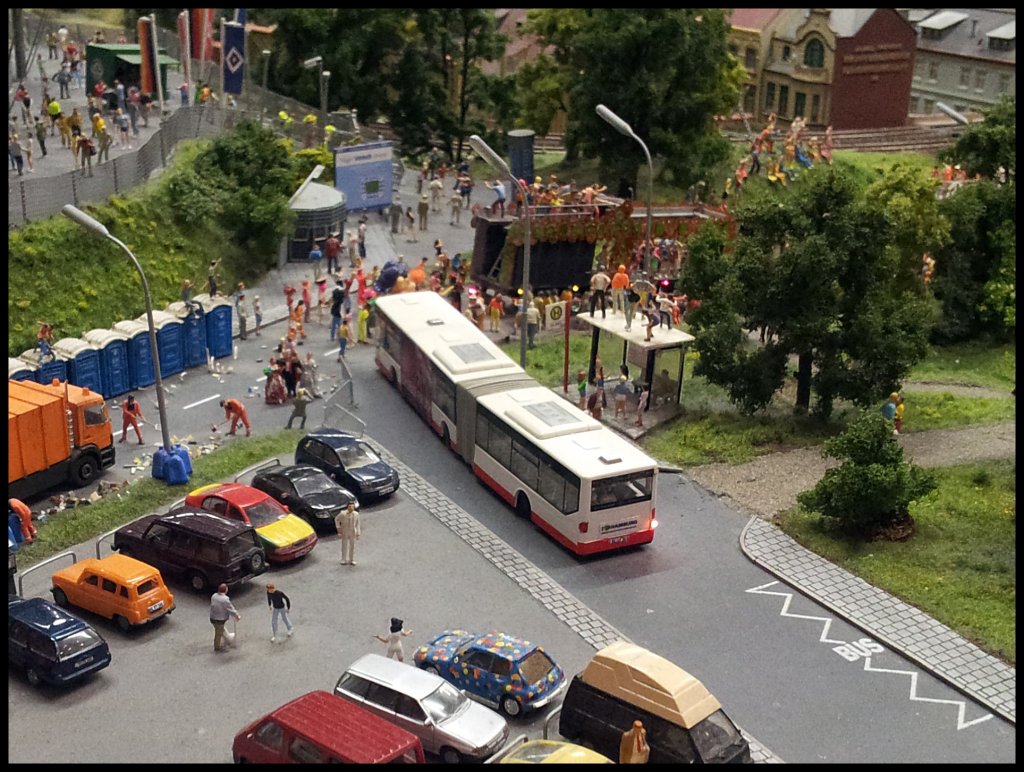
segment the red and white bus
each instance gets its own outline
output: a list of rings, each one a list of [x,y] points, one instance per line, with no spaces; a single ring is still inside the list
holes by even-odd
[[[376,355],[377,368],[393,383],[450,448],[457,451],[479,477],[523,517],[527,517],[556,541],[577,554],[591,554],[651,542],[656,526],[657,463],[632,444],[527,375],[472,323],[435,292],[414,292],[377,298],[379,344]]]

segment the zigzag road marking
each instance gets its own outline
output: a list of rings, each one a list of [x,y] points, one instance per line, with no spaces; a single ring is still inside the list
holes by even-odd
[[[911,681],[909,696],[910,701],[952,705],[958,707],[957,727],[958,731],[983,722],[992,718],[992,714],[986,714],[969,722],[965,720],[967,706],[965,701],[922,697],[917,695],[918,673],[913,671],[897,670],[872,667],[870,654],[865,654],[864,670],[867,672],[892,674],[909,676]],[[819,641],[830,644],[847,645],[846,641],[831,639],[827,637],[833,619],[822,617],[792,613],[788,612],[794,596],[793,592],[770,591],[765,589],[777,585],[779,581],[774,581],[745,591],[752,594],[771,595],[786,598],[780,611],[780,616],[784,617],[822,622],[823,626]]]
[[[993,718],[992,714],[987,714],[971,721],[965,721],[966,705],[964,701],[921,697],[917,696],[918,672],[871,667],[871,658],[869,655],[864,662],[864,670],[868,672],[898,674],[910,676],[911,684],[909,699],[913,701],[954,705],[958,707],[958,731]]]

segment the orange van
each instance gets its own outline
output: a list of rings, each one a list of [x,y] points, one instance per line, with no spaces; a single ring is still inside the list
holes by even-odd
[[[321,690],[307,693],[249,724],[235,736],[232,750],[234,763],[340,763],[363,764],[388,763],[424,763],[424,755],[419,739],[405,730],[336,695]]]
[[[175,607],[173,596],[164,583],[159,571],[147,563],[119,554],[113,554],[101,559],[84,559],[52,575],[52,592],[55,602],[63,608],[78,607],[115,621],[125,632],[136,626],[151,622],[172,612]]]

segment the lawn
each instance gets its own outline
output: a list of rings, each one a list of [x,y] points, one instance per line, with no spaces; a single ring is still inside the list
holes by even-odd
[[[975,342],[933,348],[926,359],[913,368],[908,379],[914,381],[946,383],[977,386],[1009,391],[1015,387],[1016,376],[1015,367],[1015,343],[989,344]]]
[[[776,521],[781,529],[807,548],[856,575],[915,606],[989,652],[1015,665],[1015,461],[988,461],[984,463],[934,469],[939,488],[910,507],[916,526],[915,536],[904,542],[859,542],[846,539],[822,522],[820,516],[796,509],[779,516]]]
[[[1004,398],[974,397],[950,394],[945,392],[915,391],[911,383],[902,392],[905,399],[905,431],[912,432],[956,428],[1015,420],[1015,398],[1011,396]]]
[[[108,496],[96,503],[58,513],[45,522],[37,522],[38,538],[31,544],[23,544],[18,552],[18,564],[22,568],[166,506],[184,497],[190,491],[201,486],[231,479],[241,470],[269,457],[293,452],[303,433],[299,430],[286,430],[275,434],[236,440],[217,450],[193,460],[193,474],[187,485],[171,487],[150,477],[132,484],[125,493]]]

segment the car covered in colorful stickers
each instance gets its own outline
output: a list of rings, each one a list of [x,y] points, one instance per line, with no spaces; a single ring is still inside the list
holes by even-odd
[[[417,666],[441,676],[476,700],[499,710],[511,717],[546,706],[565,689],[566,683],[564,673],[540,646],[525,640],[494,631],[479,635],[463,630],[447,630],[416,650],[414,658]]]

